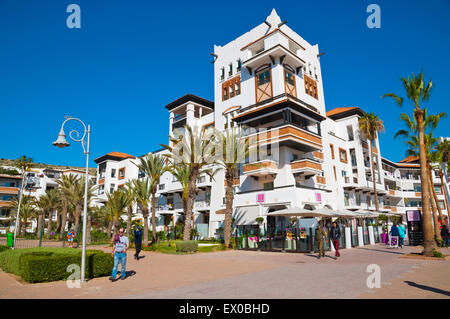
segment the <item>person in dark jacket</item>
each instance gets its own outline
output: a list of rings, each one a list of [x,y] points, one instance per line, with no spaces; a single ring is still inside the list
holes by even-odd
[[[141,250],[142,246],[142,232],[139,226],[135,229],[134,234],[134,238],[136,251],[134,257],[137,260],[139,260],[139,254]]]
[[[340,257],[339,248],[339,241],[341,237],[341,235],[340,228],[338,227],[336,222],[333,222],[332,225],[330,232],[330,238],[332,242],[335,249],[335,255],[336,257]]]
[[[445,224],[444,224],[441,229],[441,236],[443,240],[443,246],[449,246],[450,236],[448,226]]]

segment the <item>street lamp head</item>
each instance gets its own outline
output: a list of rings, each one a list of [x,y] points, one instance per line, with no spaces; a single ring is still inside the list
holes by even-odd
[[[64,132],[63,128],[61,128],[60,132],[56,141],[52,143],[55,146],[62,148],[70,146],[70,145],[66,140],[65,136],[66,136]]]

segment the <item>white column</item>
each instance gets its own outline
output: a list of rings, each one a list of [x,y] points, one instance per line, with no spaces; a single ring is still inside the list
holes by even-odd
[[[348,249],[352,248],[352,243],[351,228],[349,227],[345,227],[345,239],[346,249]]]
[[[358,235],[358,246],[362,247],[363,245],[364,247],[363,231],[362,227],[360,226],[357,227]]]
[[[370,245],[374,245],[375,243],[374,233],[373,226],[368,226],[369,238]]]
[[[186,124],[193,126],[192,125],[194,124],[194,120],[195,108],[194,104],[190,103],[188,103],[186,107]]]

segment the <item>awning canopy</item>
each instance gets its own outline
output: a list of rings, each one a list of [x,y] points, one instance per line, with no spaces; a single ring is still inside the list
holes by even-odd
[[[310,210],[303,208],[296,207],[292,207],[290,208],[281,210],[273,212],[267,214],[267,216],[296,216],[305,218],[312,217],[332,217],[333,215],[325,210],[321,212],[318,210]]]

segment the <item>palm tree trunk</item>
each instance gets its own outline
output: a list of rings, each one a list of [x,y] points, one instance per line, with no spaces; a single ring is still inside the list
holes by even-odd
[[[156,225],[156,193],[152,193],[152,201],[151,199],[152,205],[152,215],[151,219],[152,227],[152,243],[156,243],[157,242]]]
[[[52,225],[52,213],[53,213],[51,209],[48,211],[48,215],[47,230],[47,236],[50,236]]]
[[[110,238],[111,238],[111,233],[113,225],[113,221],[110,220],[108,223],[107,229],[107,233]]]
[[[433,256],[433,252],[435,248],[435,242],[434,238],[430,205],[430,193],[429,184],[427,181],[428,172],[427,171],[427,156],[425,140],[424,135],[424,128],[423,117],[424,113],[422,109],[416,107],[414,114],[418,124],[419,140],[419,147],[420,151],[419,156],[421,175],[422,203],[422,215],[424,238],[424,246],[423,255],[428,256]]]
[[[60,232],[61,222],[61,214],[58,210],[56,214],[57,218],[56,223],[56,228],[55,233],[59,233]]]
[[[369,147],[370,149],[370,157],[372,169],[372,177],[374,192],[375,210],[375,211],[379,211],[379,207],[378,196],[376,188],[376,181],[375,170],[375,166],[373,162],[373,157],[372,142],[374,141],[370,141]]]
[[[235,170],[228,170],[227,168],[226,175],[226,209],[224,227],[224,237],[225,247],[230,247],[230,244],[232,232],[232,209],[234,196],[233,191],[232,185],[233,183],[233,171]]]
[[[143,208],[144,226],[144,246],[148,246],[148,220],[149,212],[147,207],[145,207]]]
[[[113,232],[114,230],[114,235],[118,234],[119,230],[119,226],[120,224],[119,220],[115,215],[113,222],[114,228]]]
[[[440,245],[442,241],[442,239],[440,235],[440,231],[437,217],[436,210],[437,210],[435,200],[434,202],[434,198],[431,198],[431,203],[433,222],[434,232],[434,236],[437,243]],[[430,180],[428,180],[429,184],[430,186]],[[430,187],[431,189],[431,186]]]
[[[183,240],[186,241],[190,240],[191,226],[191,222],[193,209],[196,193],[196,184],[198,173],[198,169],[195,168],[191,170],[191,174],[189,178],[188,195],[186,211],[185,215],[185,227],[183,236]]]
[[[132,217],[133,207],[131,206],[129,206],[127,210],[127,222],[126,231],[128,238],[131,234],[131,229]]]
[[[37,224],[37,228],[36,235],[38,237],[40,237],[41,225],[42,227],[43,219],[43,214],[44,214],[43,212],[39,212],[38,220]]]
[[[441,182],[441,186],[443,190],[443,193],[446,205],[447,212],[449,212],[449,209],[447,189],[443,179],[443,172],[441,168],[440,169],[439,173]],[[448,224],[448,219],[447,221],[447,226]]]

